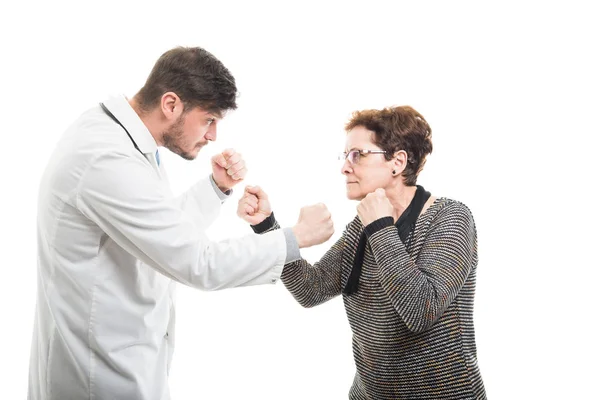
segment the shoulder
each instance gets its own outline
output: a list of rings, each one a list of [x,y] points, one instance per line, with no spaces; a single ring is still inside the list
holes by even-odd
[[[104,158],[127,157],[132,157],[133,153],[127,143],[128,138],[113,121],[103,114],[99,105],[84,112],[68,126],[56,143],[50,155],[45,171],[45,176],[53,182],[60,181],[68,182],[72,186],[81,178],[90,167]]]
[[[432,223],[450,223],[461,224],[474,225],[474,217],[469,207],[461,201],[445,197],[440,197],[435,200],[426,213],[431,215],[430,216]]]
[[[58,144],[59,148],[64,147],[68,149],[73,153],[78,153],[87,156],[94,156],[102,152],[111,152],[118,151],[130,153],[131,142],[124,130],[115,122],[106,115],[98,105],[82,113],[66,130]]]

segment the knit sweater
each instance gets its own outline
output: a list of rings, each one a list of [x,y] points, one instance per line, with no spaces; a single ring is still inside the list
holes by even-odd
[[[349,392],[349,399],[436,399],[487,399],[478,367],[472,315],[477,261],[477,235],[472,213],[463,203],[445,198],[438,198],[418,219],[405,248],[391,218],[379,220],[364,228],[358,216],[347,226],[341,237],[314,266],[302,259],[285,265],[281,277],[284,284],[298,302],[305,307],[313,307],[342,294],[347,315],[353,335],[352,341],[356,370],[354,381]],[[349,277],[357,247],[363,228],[368,237],[358,291],[350,296],[341,293]],[[253,229],[259,233],[280,228],[272,216]]]

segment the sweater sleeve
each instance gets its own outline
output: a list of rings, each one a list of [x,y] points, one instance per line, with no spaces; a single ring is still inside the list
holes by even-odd
[[[438,320],[458,294],[470,273],[477,256],[477,241],[474,220],[468,208],[460,202],[452,202],[439,211],[426,234],[425,241],[416,261],[411,259],[394,226],[387,225],[369,234],[368,239],[377,264],[379,281],[396,311],[406,324],[408,329],[416,333],[426,331]]]
[[[285,265],[281,277],[283,283],[297,301],[304,307],[314,307],[332,299],[341,294],[342,290],[341,278],[342,262],[342,255],[344,244],[344,236],[342,236],[325,254],[319,261],[312,265],[303,259]]]
[[[307,308],[319,305],[341,294],[342,290],[341,278],[342,262],[345,232],[339,240],[334,244],[318,262],[312,265],[303,259],[285,264],[281,277],[283,283],[293,296],[302,306]],[[251,226],[255,233],[264,233],[279,229],[279,225],[272,215],[260,224]]]

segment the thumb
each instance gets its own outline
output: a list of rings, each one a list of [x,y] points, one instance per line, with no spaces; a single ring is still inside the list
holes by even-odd
[[[225,156],[221,153],[222,154],[217,154],[213,156],[212,161],[216,164],[224,168],[227,166],[227,162]]]
[[[256,197],[262,198],[266,197],[266,193],[264,192],[260,186],[247,186],[246,189],[247,192],[251,194],[258,196]]]
[[[231,148],[226,148],[221,154],[227,159],[233,155],[235,154],[235,150]]]

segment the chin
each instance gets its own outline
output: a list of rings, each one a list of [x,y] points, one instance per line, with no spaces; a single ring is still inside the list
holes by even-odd
[[[179,154],[180,156],[186,160],[190,161],[195,160],[198,154],[198,151],[192,151],[190,152],[183,152]]]
[[[198,146],[200,147],[196,147],[189,152],[188,153],[191,159],[196,159],[199,154],[200,151],[203,146]]]
[[[346,195],[349,200],[355,200],[359,201],[363,199],[366,196],[351,190],[346,192]]]

